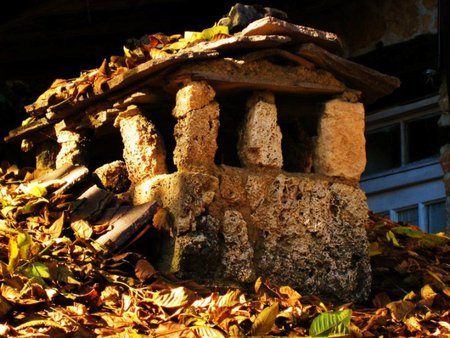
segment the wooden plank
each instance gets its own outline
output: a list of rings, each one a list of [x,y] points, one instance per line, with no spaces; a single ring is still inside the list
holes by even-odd
[[[250,36],[233,36],[215,41],[210,42],[208,41],[201,42],[190,48],[185,50],[200,51],[206,51],[210,50],[223,51],[231,51],[253,49],[267,48],[271,48],[276,47],[291,41],[291,38],[287,36],[277,35],[254,35]]]
[[[319,67],[332,72],[338,78],[352,88],[357,89],[362,91],[362,101],[366,103],[371,103],[384,96],[388,95],[401,85],[398,78],[381,73],[375,70],[356,63],[333,54],[322,48],[313,44],[303,44],[296,52],[301,56],[307,59],[315,64]]]
[[[105,234],[99,237],[96,241],[102,245],[104,245],[113,250],[119,248],[125,244],[148,223],[152,223],[154,216],[158,208],[158,204],[155,202],[149,202],[141,205],[135,206],[121,217],[117,220],[116,220],[112,226],[113,228]]]
[[[241,33],[243,36],[260,35],[282,35],[289,36],[292,40],[292,42],[301,43],[307,43],[312,42],[335,53],[343,54],[343,45],[341,39],[336,34],[329,32],[319,30],[309,27],[293,24],[277,18],[271,17],[265,17],[255,21],[248,25]]]

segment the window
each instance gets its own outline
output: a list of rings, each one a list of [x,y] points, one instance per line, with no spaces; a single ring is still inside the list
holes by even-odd
[[[418,207],[416,206],[414,207],[413,207],[397,211],[397,221],[400,222],[408,223],[416,225],[420,224],[419,223],[419,218]]]
[[[379,128],[373,129],[369,129],[366,135],[366,143],[367,163],[364,175],[369,175],[378,173],[403,166],[426,159],[438,157],[439,151],[438,124],[439,114],[435,113],[427,116],[411,119],[405,118]]]
[[[443,232],[445,231],[447,220],[447,215],[445,201],[438,201],[440,202],[431,203],[426,205],[427,221],[428,232],[432,233]]]
[[[416,205],[405,208],[380,212],[376,213],[381,216],[387,217],[396,222],[402,222],[406,224],[410,224],[419,226],[424,231],[431,233],[444,232],[447,224],[447,216],[445,200],[439,200],[441,201],[436,201],[424,203],[420,203]]]
[[[365,174],[369,174],[376,173],[401,166],[401,149],[400,124],[390,126],[375,130],[366,134],[366,138],[367,160],[367,164]]]
[[[439,153],[438,124],[439,115],[429,117],[406,122],[407,144],[407,163],[418,161],[435,156]]]

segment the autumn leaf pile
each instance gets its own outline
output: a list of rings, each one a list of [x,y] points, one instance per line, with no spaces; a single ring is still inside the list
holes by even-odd
[[[450,239],[442,235],[423,234],[417,227],[398,224],[372,215],[367,225],[374,278],[372,298],[367,304],[333,304],[313,295],[303,295],[289,286],[273,285],[270,281],[259,278],[251,289],[209,289],[193,281],[179,280],[169,274],[157,272],[143,255],[134,252],[109,253],[94,241],[96,229],[84,231],[70,222],[70,213],[78,206],[71,195],[51,195],[58,186],[56,181],[38,185],[31,183],[32,171],[5,164],[0,169],[1,208],[0,225],[0,336],[65,337],[204,337],[283,336],[354,336],[358,337],[391,336],[410,336],[414,337],[445,336],[450,334],[450,283],[449,263]]]

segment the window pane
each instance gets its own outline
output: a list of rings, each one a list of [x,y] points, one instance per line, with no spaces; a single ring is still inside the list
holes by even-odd
[[[428,231],[431,233],[444,232],[447,220],[447,215],[446,210],[445,201],[435,203],[427,206],[428,227]]]
[[[414,208],[410,208],[397,211],[398,221],[401,222],[408,223],[416,225],[418,225],[418,208],[416,207],[412,207]]]
[[[366,167],[365,174],[371,174],[381,172],[393,168],[401,166],[400,124],[395,125],[391,126],[367,133],[366,138],[367,165]]]
[[[439,146],[438,123],[439,116],[433,116],[431,117],[425,118],[408,122],[407,127],[408,143],[407,147],[408,151],[408,162],[413,162],[439,155]]]

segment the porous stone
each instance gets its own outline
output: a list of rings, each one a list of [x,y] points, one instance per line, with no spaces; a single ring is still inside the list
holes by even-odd
[[[214,90],[207,82],[203,81],[194,81],[189,83],[179,90],[176,95],[176,105],[173,111],[174,116],[178,118],[183,116],[193,110],[199,109],[204,107],[209,104],[214,100],[215,94]]]
[[[39,176],[55,169],[56,167],[56,159],[59,149],[58,144],[50,141],[46,141],[48,142],[43,142],[37,145],[36,148],[35,159],[36,157],[36,167],[35,176]]]
[[[319,120],[318,131],[314,157],[314,168],[315,172],[323,175],[340,177],[354,181],[359,181],[361,175],[364,170],[366,163],[364,128],[364,109],[363,104],[346,102],[336,99],[326,102],[324,105],[322,114]]]
[[[209,208],[209,213],[217,219],[223,209],[230,204],[228,197],[230,189],[243,198],[233,206],[234,210],[226,212],[221,224],[221,230],[225,243],[223,262],[234,262],[249,272],[254,271],[254,275],[249,274],[246,281],[250,281],[252,276],[264,276],[277,283],[291,285],[311,294],[318,294],[337,299],[351,301],[366,299],[370,293],[371,273],[368,255],[368,240],[363,226],[367,219],[368,213],[365,194],[359,189],[335,180],[311,174],[273,174],[228,167],[222,167],[220,178],[219,192]],[[244,280],[239,271],[226,266],[225,271],[236,280]],[[246,232],[248,237],[248,245],[245,236]],[[233,256],[229,256],[234,248]]]
[[[204,82],[194,82],[179,90],[176,97],[177,102],[172,114],[178,119],[174,129],[174,133],[176,144],[174,151],[174,162],[178,169],[182,171],[194,171],[209,172],[214,166],[214,159],[217,148],[217,140],[219,125],[219,104],[213,100],[215,94],[212,88]]]
[[[247,101],[247,112],[244,123],[239,135],[238,148],[238,153],[241,163],[246,167],[258,167],[281,168],[283,164],[282,150],[281,145],[282,136],[280,128],[277,123],[277,111],[273,94],[269,92],[257,92]]]
[[[124,146],[123,155],[126,165],[129,177],[133,184],[138,184],[145,180],[155,176],[167,173],[166,160],[166,153],[163,139],[154,125],[154,124],[141,114],[132,114],[134,115],[122,117],[119,121],[121,134]]]
[[[253,266],[253,256],[254,252],[248,238],[247,229],[247,224],[241,213],[235,210],[225,210],[221,225],[221,232],[225,241],[223,254],[222,257],[222,264],[224,267],[225,273],[225,277],[237,280],[241,282],[251,282],[255,280],[255,272]]]
[[[130,181],[128,178],[128,174],[125,162],[118,160],[104,165],[98,168],[94,171],[94,175],[98,181],[101,187],[107,190],[113,191],[115,193],[121,193],[126,191],[130,186]]]
[[[172,232],[175,234],[182,234],[191,231],[195,231],[197,226],[197,218],[202,215],[207,213],[207,209],[213,200],[218,189],[218,179],[211,175],[195,172],[177,172],[173,174],[160,175],[142,182],[134,187],[133,196],[133,204],[141,204],[150,201],[159,201],[161,205],[169,210],[172,222]]]
[[[168,210],[172,224],[172,234],[163,244],[164,249],[158,266],[163,270],[168,270],[184,276],[203,278],[205,274],[217,281],[251,283],[260,275],[278,284],[290,285],[306,293],[317,294],[342,301],[361,301],[367,299],[370,292],[371,278],[367,236],[363,226],[369,217],[365,194],[359,188],[346,184],[341,180],[314,174],[293,174],[222,166],[217,168],[217,177],[199,173],[183,172],[155,177],[139,188],[149,198],[159,200],[161,205]],[[207,267],[207,273],[200,268],[201,262]]]
[[[87,150],[88,138],[84,132],[80,131],[74,131],[62,129],[63,130],[58,130],[57,126],[55,126],[57,141],[60,145],[60,149],[56,157],[55,164],[56,168],[61,168],[67,165],[85,165],[87,162]]]

